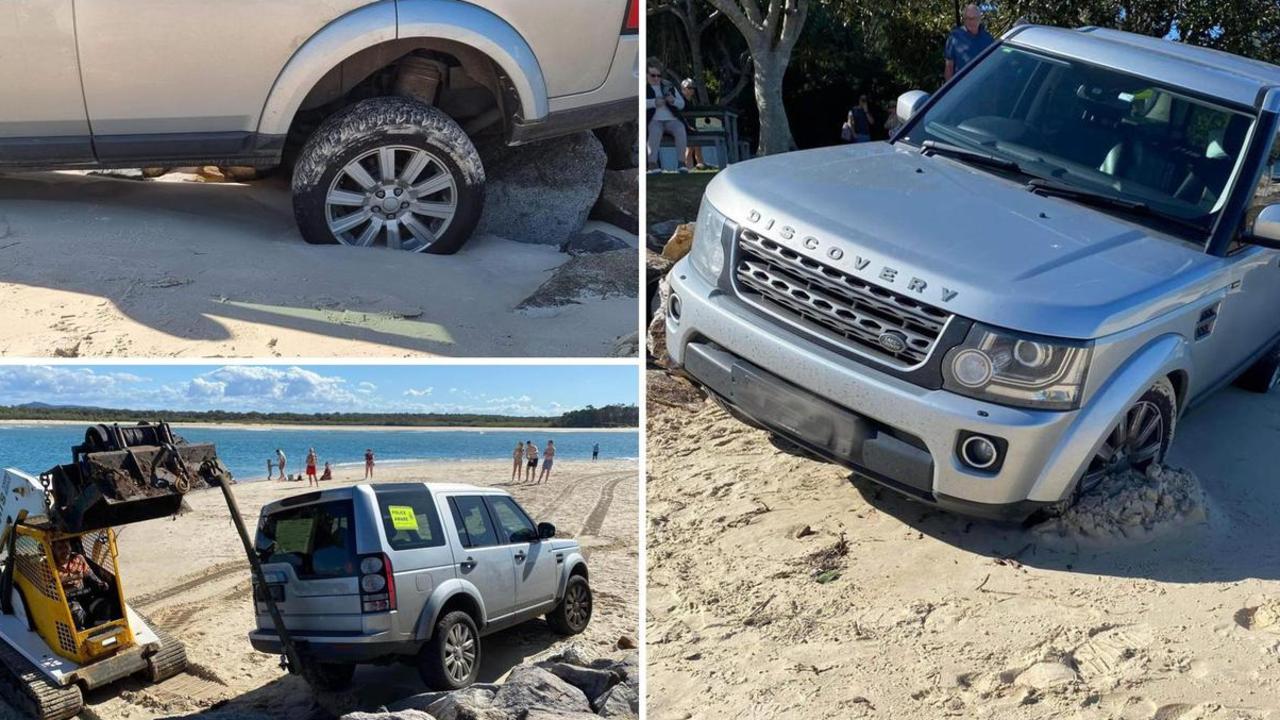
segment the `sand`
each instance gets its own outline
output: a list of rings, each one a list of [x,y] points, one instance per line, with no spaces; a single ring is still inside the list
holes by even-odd
[[[1149,533],[1082,532],[1080,526],[1025,529],[949,515],[851,479],[841,468],[782,452],[761,432],[745,427],[708,402],[689,412],[673,404],[650,403],[648,426],[647,695],[650,720],[722,718],[880,718],[1280,719],[1280,484],[1276,480],[1280,396],[1259,396],[1229,388],[1185,417],[1153,501],[1126,497],[1124,507],[1159,509],[1165,496],[1190,500],[1201,490],[1204,504],[1188,503],[1186,513],[1141,513],[1135,520],[1096,526],[1154,529]]]
[[[87,717],[141,719],[200,713],[229,718],[262,717],[327,717],[356,709],[370,709],[425,690],[412,667],[398,666],[359,668],[353,691],[316,699],[304,682],[279,670],[277,657],[254,652],[246,638],[254,622],[248,565],[219,490],[194,492],[189,498],[192,511],[176,518],[148,521],[123,528],[119,534],[120,564],[126,593],[131,605],[186,644],[192,670],[153,687],[131,680],[88,694]],[[376,469],[380,481],[417,480],[495,485],[508,489],[537,520],[555,523],[560,533],[577,536],[588,555],[596,609],[587,631],[573,640],[601,653],[610,652],[621,635],[638,636],[638,463],[626,461],[561,461],[556,463],[552,481],[542,485],[507,485],[511,470],[507,463],[448,461]],[[563,646],[568,640],[552,633],[540,619],[485,638],[480,681],[495,681],[524,658]],[[253,528],[261,505],[278,498],[307,491],[304,482],[254,482],[236,484],[235,494],[246,523]],[[336,470],[337,479],[325,487],[356,483],[364,469]],[[0,718],[15,716],[0,705]]]
[[[287,184],[280,177],[245,183],[148,182],[65,172],[0,175],[0,357],[211,357],[608,356],[619,337],[634,334],[639,324],[634,297],[591,300],[531,316],[515,309],[569,259],[552,246],[525,244],[489,235],[475,237],[454,256],[397,254],[384,250],[306,245],[296,231]],[[635,239],[614,227],[591,223],[587,229],[603,229]]]

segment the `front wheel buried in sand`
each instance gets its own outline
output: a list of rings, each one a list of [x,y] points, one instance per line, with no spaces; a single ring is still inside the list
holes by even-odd
[[[1168,378],[1160,378],[1123,414],[1096,452],[1076,489],[1075,498],[1091,490],[1108,478],[1133,470],[1144,472],[1153,465],[1162,462],[1172,440],[1176,418],[1176,394]]]
[[[455,122],[438,109],[404,98],[386,97],[362,101],[330,117],[306,143],[295,169],[293,184],[295,216],[305,241],[315,244],[338,244],[446,254],[458,251],[477,225],[483,204],[485,179],[482,164],[472,142]]]

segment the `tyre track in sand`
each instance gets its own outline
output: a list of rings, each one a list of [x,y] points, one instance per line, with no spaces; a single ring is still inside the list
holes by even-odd
[[[577,537],[597,535],[600,531],[611,507],[616,487],[628,478],[624,476],[613,479],[602,487],[599,498],[578,533]]]
[[[216,565],[196,576],[178,583],[172,587],[139,596],[128,601],[132,607],[144,608],[148,607],[216,581],[236,573],[249,571],[249,566],[247,560],[238,560]]]

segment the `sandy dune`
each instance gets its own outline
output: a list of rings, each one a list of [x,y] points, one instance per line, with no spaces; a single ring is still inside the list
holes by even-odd
[[[195,492],[188,500],[194,511],[173,519],[151,521],[126,527],[120,532],[121,564],[126,593],[134,607],[186,643],[192,671],[151,687],[130,681],[88,695],[86,717],[148,719],[195,714],[224,718],[324,718],[355,709],[369,709],[424,690],[414,669],[404,666],[360,668],[353,691],[316,700],[304,682],[279,670],[278,658],[253,651],[245,637],[254,624],[248,565],[219,491]],[[535,518],[555,523],[561,533],[576,535],[588,552],[596,610],[587,632],[573,640],[603,653],[611,650],[621,635],[638,636],[638,466],[634,461],[557,462],[553,480],[545,485],[507,485],[511,468],[503,463],[451,462],[378,468],[378,481],[417,480],[495,485],[509,489]],[[567,642],[537,621],[486,638],[481,681],[493,681],[523,659]],[[273,499],[306,491],[305,483],[259,482],[235,485],[236,498],[250,528],[255,524],[259,508]],[[335,485],[355,483],[363,469],[336,472]],[[0,718],[15,716],[0,704]]]
[[[403,255],[336,246],[309,246],[297,235],[287,185],[277,178],[249,183],[146,182],[68,173],[0,174],[0,354],[20,357],[79,356],[185,357],[607,356],[618,337],[636,332],[635,299],[594,300],[533,317],[514,310],[568,258],[553,247],[518,243],[491,236],[476,237],[455,256]]]
[[[765,433],[746,428],[709,403],[690,411],[651,402],[648,431],[648,710],[652,720],[720,718],[1007,718],[1280,719],[1280,483],[1276,483],[1280,396],[1262,397],[1231,388],[1184,418],[1170,463],[1194,471],[1206,497],[1206,509],[1145,543],[1114,536],[1105,543],[951,516],[851,480],[846,471],[773,448]],[[1166,476],[1176,489],[1181,474]]]

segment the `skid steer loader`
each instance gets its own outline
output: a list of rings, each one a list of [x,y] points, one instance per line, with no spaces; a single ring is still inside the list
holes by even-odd
[[[135,675],[156,683],[183,671],[187,664],[184,646],[129,608],[117,558],[115,527],[176,514],[189,490],[231,482],[212,445],[187,443],[164,423],[142,423],[135,426],[97,425],[87,429],[84,443],[72,448],[72,462],[55,466],[37,477],[6,468],[0,482],[0,696],[29,716],[41,720],[59,720],[77,715],[83,706],[82,692]]]

